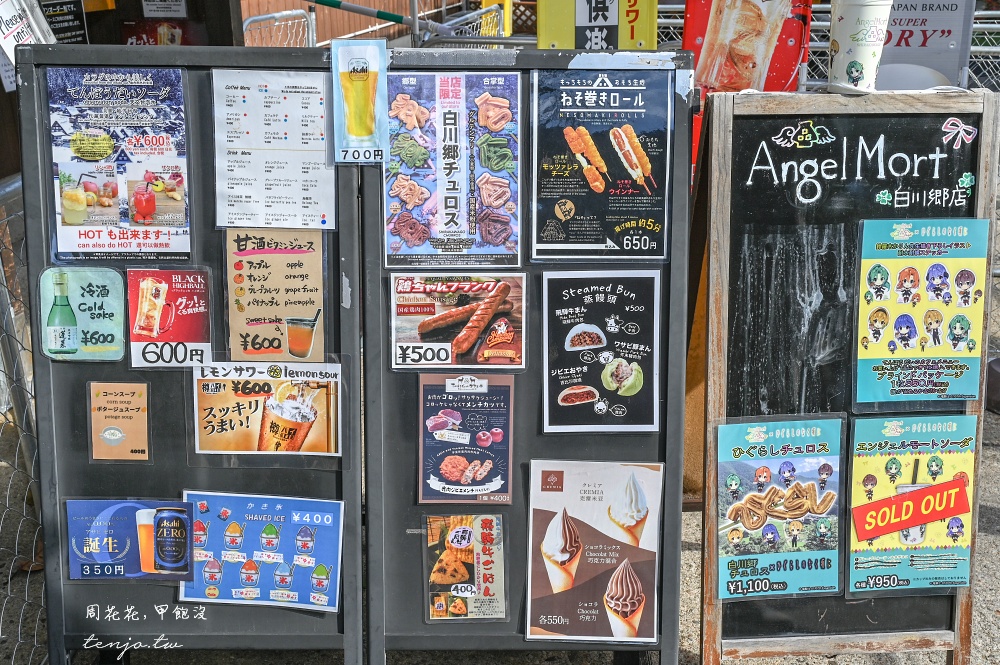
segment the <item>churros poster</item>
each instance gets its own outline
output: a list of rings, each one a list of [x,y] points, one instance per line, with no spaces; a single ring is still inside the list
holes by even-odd
[[[717,478],[719,597],[722,601],[767,597],[802,595],[832,595],[842,592],[841,549],[843,521],[843,479],[841,461],[843,421],[840,417],[781,421],[758,421],[718,426],[718,474]]]
[[[519,73],[393,73],[388,76],[390,150],[385,169],[386,195],[386,267],[482,266],[520,266],[520,91]]]
[[[970,585],[971,538],[973,529],[971,508],[975,465],[977,420],[975,416],[953,415],[925,417],[886,417],[857,419],[854,424],[851,491],[852,526],[850,530],[848,592],[852,594],[897,592],[915,589],[937,589]]]
[[[658,608],[657,583],[663,474],[663,464],[544,460],[531,460],[530,483],[527,620],[526,639],[616,642],[655,642],[658,631]]]
[[[192,527],[193,557],[193,577],[181,584],[179,600],[186,601],[272,606],[332,613],[339,609],[343,530],[343,501],[264,495],[236,494],[184,490],[184,497],[194,508]]]
[[[655,271],[576,272],[548,272],[543,274],[543,369],[543,426],[545,432],[626,432],[657,431],[659,424],[660,273]]]
[[[511,504],[512,418],[514,403],[514,377],[494,374],[477,376],[465,375],[420,374],[421,415],[420,430],[420,503],[461,503],[488,502],[502,504]]]
[[[984,333],[984,294],[991,284],[987,269],[989,219],[909,219],[905,220],[864,220],[862,229],[857,340],[857,403],[945,400],[977,400],[980,395],[980,367],[988,338]],[[975,182],[971,174],[965,174],[969,188]]]
[[[667,254],[667,211],[670,155],[669,128],[673,119],[671,73],[664,70],[619,71],[555,70],[534,72],[533,90],[536,101],[534,125],[533,258],[604,258],[637,259],[665,258]]]
[[[425,617],[428,622],[474,620],[504,620],[508,618],[506,591],[505,560],[503,516],[499,514],[466,515],[426,515],[426,546],[424,550],[424,564],[426,576],[427,610]]]
[[[393,369],[432,367],[461,368],[524,369],[525,365],[524,308],[524,287],[525,277],[523,273],[506,273],[502,275],[466,274],[392,274],[389,279],[392,335],[391,346]]]
[[[167,68],[84,68],[48,67],[47,74],[54,182],[55,244],[58,258],[110,258],[187,259],[190,247],[187,184],[186,132],[182,70]]]
[[[209,366],[195,367],[193,373],[196,426],[195,431],[196,452],[212,454],[273,454],[340,455],[341,417],[341,365],[331,364],[277,363],[217,363]]]

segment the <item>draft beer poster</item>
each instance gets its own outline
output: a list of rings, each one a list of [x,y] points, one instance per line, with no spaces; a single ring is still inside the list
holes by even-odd
[[[256,227],[334,229],[336,224],[334,173],[326,164],[330,105],[327,76],[321,72],[214,70],[212,76],[215,127],[216,217],[218,227]]]
[[[212,360],[211,343],[210,277],[208,268],[189,269],[128,269],[127,284],[129,311],[128,319],[131,363],[133,367],[181,367],[202,365]]]
[[[723,425],[718,428],[718,534],[719,597],[722,601],[797,595],[830,595],[842,592],[841,548],[844,511],[841,457],[844,421],[839,417],[780,421],[758,421]]]
[[[208,454],[269,454],[340,455],[341,423],[341,366],[333,364],[240,363],[217,363],[209,366],[196,367],[193,372],[196,425],[195,432],[196,452]]]
[[[321,232],[309,230],[241,230],[226,230],[226,280],[230,359],[237,361],[281,360],[295,362],[323,362],[325,358],[325,323],[323,244]]]
[[[84,68],[48,67],[47,74],[55,198],[54,199],[57,259],[94,258],[188,259],[190,246],[187,188],[187,166],[183,79],[181,69],[161,68]]]
[[[988,338],[984,333],[984,294],[990,285],[987,262],[989,219],[908,219],[904,220],[865,220],[862,225],[857,344],[857,403],[979,399],[980,369]],[[964,174],[964,184],[971,192],[973,174]]]
[[[390,149],[385,169],[386,267],[487,267],[520,265],[521,227],[519,219],[521,132],[520,74],[516,73],[394,73],[388,76]]]
[[[333,159],[339,163],[351,163],[384,162],[388,143],[386,120],[375,110],[386,108],[386,83],[387,53],[385,40],[334,40],[330,42],[331,59],[334,84],[334,142]]]
[[[179,600],[247,605],[266,605],[323,612],[337,612],[339,607],[343,527],[343,502],[268,495],[233,494],[185,490],[183,496],[195,509],[192,527],[194,576],[181,584]]]
[[[937,589],[970,585],[971,505],[973,493],[977,420],[975,416],[954,415],[926,417],[886,417],[857,419],[854,424],[852,456],[851,507],[853,520],[850,532],[848,592],[852,594],[887,593],[917,589]]]
[[[191,524],[192,503],[173,501],[71,500],[66,502],[69,553],[69,579],[143,579],[156,581],[193,580]]]

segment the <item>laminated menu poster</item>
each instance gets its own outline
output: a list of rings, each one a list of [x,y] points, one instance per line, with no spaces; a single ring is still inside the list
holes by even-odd
[[[43,334],[42,353],[50,359],[60,361],[83,361],[87,360],[118,361],[124,357],[125,347],[124,328],[126,319],[124,283],[120,273],[110,268],[55,267],[44,270],[39,280],[40,324]]]
[[[210,454],[261,454],[292,453],[306,455],[340,455],[341,425],[341,366],[336,364],[267,363],[218,363],[195,368],[193,373],[196,422],[195,435],[196,452]]]
[[[230,359],[238,361],[285,360],[295,362],[322,362],[326,359],[323,243],[322,232],[314,230],[281,230],[263,229],[246,231],[226,230],[226,285]]]
[[[488,274],[421,274],[391,274],[390,279],[390,295],[392,342],[392,369],[416,369],[424,367],[499,369],[517,370],[525,368],[524,305],[524,273]]]
[[[850,536],[848,590],[850,594],[897,594],[911,590],[937,590],[970,585],[971,536],[974,530],[971,505],[974,490],[977,420],[975,416],[950,415],[923,417],[885,417],[857,419],[854,424],[852,457],[851,506],[853,520]]]
[[[498,514],[480,515],[426,515],[426,545],[424,549],[424,565],[426,577],[427,610],[425,618],[429,623],[439,621],[506,620],[508,616],[506,589],[503,516]]]
[[[191,580],[181,584],[179,600],[247,605],[261,605],[334,613],[339,611],[343,531],[343,501],[268,495],[236,494],[185,490],[182,496],[194,506],[195,515],[192,527],[194,576]]]
[[[149,383],[99,382],[91,381],[87,384],[91,457],[91,461],[130,462],[148,462],[150,458],[149,437]]]
[[[841,462],[843,418],[825,418],[745,422],[718,426],[718,473],[717,477],[719,598],[724,601],[765,597],[835,595],[842,592],[841,546],[844,524],[843,477]]]
[[[390,149],[385,171],[386,267],[487,267],[520,265],[521,228],[520,221],[520,74],[508,72],[452,73],[392,73],[388,78]]]
[[[130,330],[129,334],[131,363],[135,367],[181,367],[202,365],[212,361],[211,344],[210,276],[207,268],[187,269],[128,269],[127,274]]]
[[[334,171],[327,168],[329,97],[328,75],[321,72],[216,70],[212,74],[215,130],[216,224],[220,227],[255,227],[332,229],[336,227]]]
[[[984,327],[984,293],[991,283],[987,270],[989,219],[951,219],[865,220],[862,225],[859,297],[857,324],[857,403],[945,400],[974,400],[980,397],[980,370],[988,339]],[[971,189],[975,178],[968,172],[957,183]]]
[[[543,274],[543,337],[545,341],[543,371],[544,432],[626,432],[657,431],[659,424],[660,277],[658,271],[579,272],[548,272]]]
[[[493,375],[458,375],[420,374],[421,417],[420,474],[420,503],[470,503],[483,501],[501,504],[511,504],[512,418],[514,402],[513,376]]]
[[[193,579],[192,524],[193,507],[191,503],[174,501],[112,499],[108,500],[66,500],[66,520],[68,532],[69,566],[69,579],[78,580],[82,579],[121,580],[138,579],[162,582]]]
[[[527,640],[582,640],[608,642],[655,642],[658,631],[658,595],[657,575],[659,554],[663,464],[532,460],[530,471],[530,498],[528,563]]]
[[[188,177],[183,80],[182,70],[167,68],[94,68],[48,67],[47,76],[52,148],[57,259],[188,259],[190,237],[186,181]]]
[[[534,225],[533,258],[608,258],[641,260],[667,257],[667,212],[670,153],[670,128],[673,115],[672,73],[665,70],[620,71],[566,70],[544,70],[533,73],[533,90],[536,103],[534,122],[534,186],[532,206]]]

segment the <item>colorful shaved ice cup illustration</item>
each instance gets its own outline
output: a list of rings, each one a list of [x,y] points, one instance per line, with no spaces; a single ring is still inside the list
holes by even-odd
[[[203,514],[208,512],[209,510],[208,502],[204,500],[197,502],[197,507],[198,505],[199,512]]]
[[[276,568],[274,572],[274,584],[276,588],[286,589],[292,586],[294,570],[288,563],[281,563]]]
[[[192,536],[193,546],[196,548],[203,548],[207,545],[208,537],[208,524],[201,520],[196,520],[193,525],[192,530]]]
[[[330,583],[330,570],[323,564],[319,564],[314,569],[311,576],[311,589],[315,592],[324,592],[328,591]]]
[[[222,566],[220,562],[214,558],[207,560],[203,568],[203,577],[206,585],[214,585],[221,582],[222,574]]]
[[[316,419],[318,413],[312,402],[318,391],[310,388],[304,384],[298,384],[291,390],[282,390],[284,383],[265,403],[259,432],[257,450],[271,452],[298,452],[302,447]]]
[[[279,548],[280,534],[280,529],[270,523],[265,526],[260,535],[260,545],[262,550],[267,551],[275,551]]]
[[[259,579],[259,565],[253,560],[247,560],[240,569],[240,578],[241,584],[245,587],[254,587],[258,585]]]
[[[312,554],[315,550],[315,530],[303,525],[296,534],[296,552],[300,554]]]
[[[241,526],[235,522],[226,527],[224,540],[226,549],[237,550],[242,549],[243,541],[243,530]]]

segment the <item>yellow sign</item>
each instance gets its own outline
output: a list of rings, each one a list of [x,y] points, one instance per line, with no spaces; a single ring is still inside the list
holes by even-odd
[[[73,154],[87,161],[98,161],[109,157],[114,149],[114,143],[111,137],[106,133],[93,130],[89,130],[82,132],[78,131],[70,137],[70,147]]]

